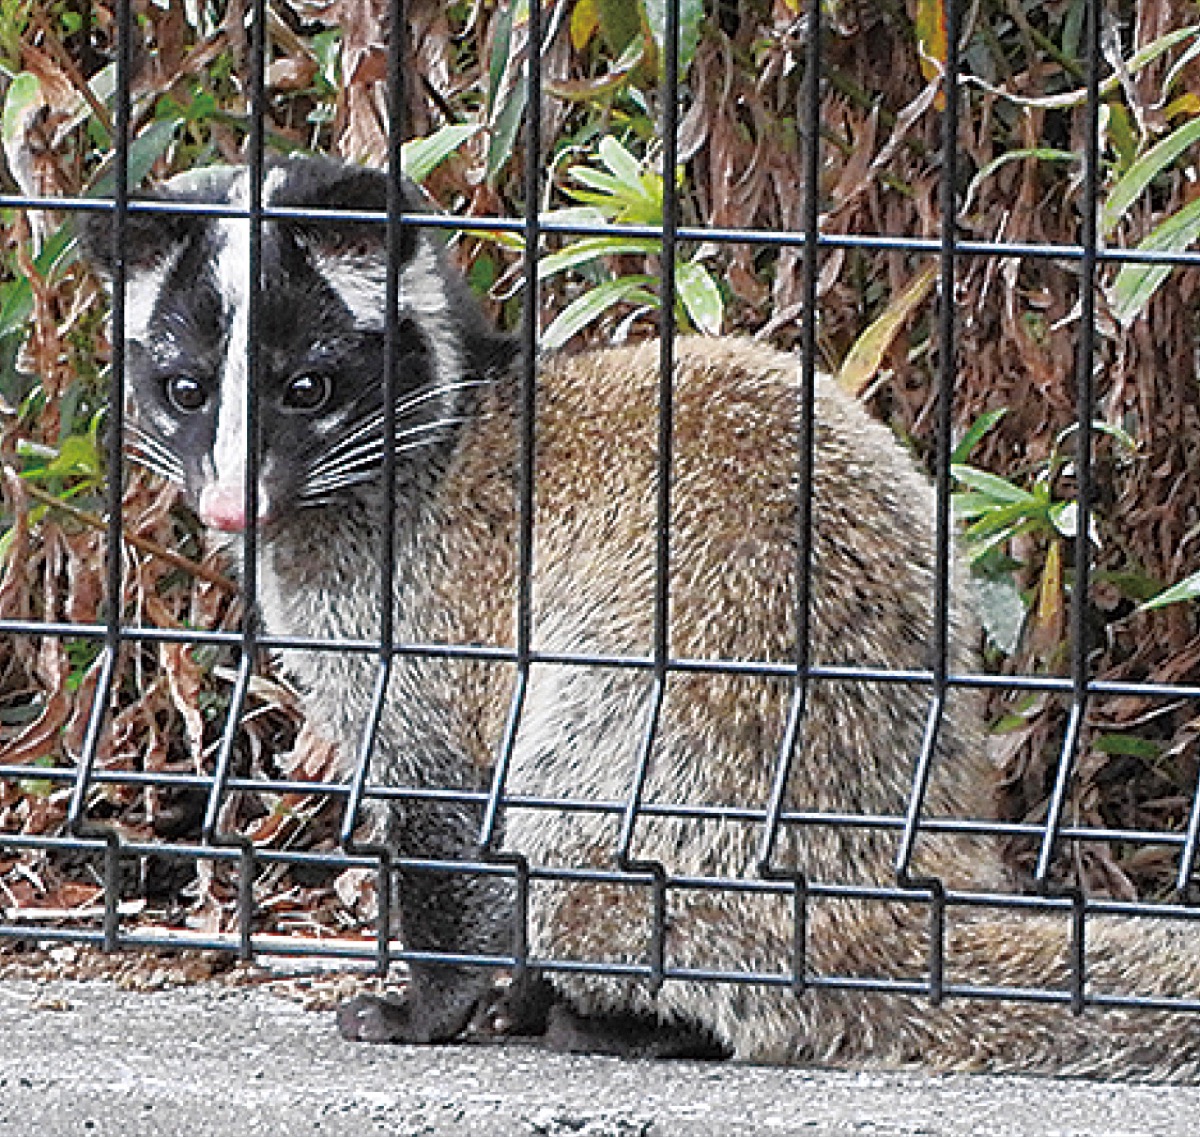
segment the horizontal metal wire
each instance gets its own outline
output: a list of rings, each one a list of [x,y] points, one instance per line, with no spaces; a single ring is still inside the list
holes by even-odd
[[[769,818],[767,809],[735,805],[647,802],[640,807],[646,817],[700,821],[762,824]],[[903,830],[905,818],[878,814],[782,809],[776,817],[782,826],[892,831]],[[934,834],[1035,839],[1045,834],[1043,823],[932,817],[922,818],[921,831]],[[349,784],[264,778],[230,778],[222,784],[227,794],[289,795],[343,800],[352,793]],[[94,784],[210,792],[215,784],[211,776],[178,773],[107,770],[94,772],[89,780]],[[1182,849],[1188,837],[1181,832],[1096,826],[1066,825],[1060,832],[1065,839],[1111,843],[1120,841]],[[363,792],[367,800],[475,805],[485,805],[490,798],[486,791],[370,785]],[[628,807],[626,802],[511,794],[505,798],[507,808],[578,814],[620,816]],[[71,785],[79,775],[73,767],[0,766],[0,780],[32,781]],[[67,847],[73,840],[0,833],[0,843],[36,847]],[[185,848],[191,856],[194,847],[163,844],[146,847],[140,850]],[[299,853],[288,855],[298,861],[321,854]]]
[[[666,179],[663,226],[567,222],[539,211],[541,102],[537,68],[528,68],[527,205],[525,217],[468,218],[416,213],[331,210],[262,205],[263,4],[254,0],[254,72],[248,85],[254,130],[249,149],[253,191],[247,208],[161,201],[0,194],[0,209],[113,214],[119,233],[132,216],[171,215],[248,221],[255,265],[264,223],[291,221],[388,225],[391,245],[401,224],[455,233],[522,236],[529,303],[522,341],[521,573],[517,640],[513,646],[392,642],[388,612],[380,640],[331,640],[267,635],[251,626],[229,632],[125,626],[114,604],[104,624],[2,619],[0,635],[92,640],[109,651],[106,688],[115,676],[117,651],[123,644],[210,644],[240,651],[233,710],[222,728],[214,773],[105,769],[97,757],[108,698],[98,698],[81,767],[0,765],[0,782],[41,783],[72,791],[72,817],[63,835],[0,834],[0,853],[82,854],[103,863],[103,901],[79,914],[6,906],[0,890],[0,940],[132,949],[173,947],[265,956],[301,957],[384,967],[391,961],[472,965],[494,969],[535,966],[551,974],[608,975],[642,980],[807,988],[931,999],[1015,1000],[1066,1006],[1200,1011],[1200,1001],[1093,991],[1085,981],[1085,936],[1075,936],[1069,985],[1059,988],[989,987],[953,982],[941,957],[941,936],[931,936],[928,974],[897,978],[676,967],[665,950],[667,905],[675,891],[796,899],[798,920],[825,900],[913,906],[935,913],[990,910],[1013,915],[1016,936],[1021,915],[1055,915],[1079,930],[1094,916],[1150,921],[1200,919],[1200,910],[1182,902],[1093,900],[1074,894],[959,891],[909,875],[907,855],[921,836],[998,837],[1041,846],[1040,875],[1064,842],[1130,844],[1163,850],[1181,860],[1180,878],[1188,878],[1200,824],[1194,804],[1187,833],[1070,823],[1063,809],[1086,711],[1097,699],[1128,696],[1171,701],[1200,700],[1200,684],[1096,680],[1089,675],[1081,599],[1076,599],[1070,676],[955,674],[948,669],[945,630],[949,554],[948,468],[955,329],[954,266],[965,259],[1060,261],[1079,268],[1086,329],[1096,322],[1091,306],[1098,265],[1200,266],[1200,252],[1105,247],[1087,225],[1080,244],[963,240],[955,221],[956,100],[950,100],[942,158],[946,172],[940,233],[934,238],[882,233],[822,233],[813,195],[806,224],[797,230],[678,224],[675,183]],[[943,350],[938,411],[939,560],[937,664],[928,670],[814,664],[802,651],[789,661],[673,658],[669,652],[671,369],[675,299],[673,253],[680,243],[806,250],[807,295],[813,298],[821,251],[855,250],[939,259],[943,290],[937,318]],[[536,462],[537,276],[539,251],[546,239],[584,237],[663,242],[661,385],[655,639],[644,654],[542,651],[532,636],[530,586],[533,473]],[[595,800],[512,793],[502,770],[488,790],[375,785],[367,776],[375,728],[361,746],[355,780],[335,783],[234,775],[235,735],[249,692],[251,661],[259,649],[367,653],[381,663],[374,712],[378,721],[393,661],[413,658],[486,664],[518,672],[505,746],[515,745],[530,673],[539,666],[602,668],[637,672],[655,681],[658,699],[642,734],[637,775],[626,798]],[[670,673],[783,680],[796,685],[874,683],[928,687],[933,707],[906,816],[729,804],[647,801],[641,791],[659,733],[658,706]],[[518,882],[637,887],[655,895],[655,921],[645,962],[542,959],[519,947],[510,955],[414,951],[390,939],[384,894],[378,932],[371,938],[258,931],[254,926],[253,871],[268,866],[404,873],[472,874]],[[969,690],[1055,694],[1070,703],[1071,727],[1059,761],[1057,794],[1044,821],[1014,822],[925,815],[924,786],[948,691]],[[904,848],[894,885],[874,885],[784,876],[682,876],[635,858],[635,828],[644,819],[744,825],[770,830],[826,828],[887,835]],[[145,858],[217,863],[238,872],[237,931],[218,934],[142,926],[121,907],[116,867]],[[373,803],[463,805],[493,820],[479,858],[452,860],[394,856],[354,844],[355,820]],[[497,851],[502,811],[531,810],[610,817],[622,830],[619,854],[612,868],[531,866]],[[346,814],[341,848],[315,850],[260,847],[220,827],[221,807],[242,794],[326,799]],[[89,790],[110,787],[198,794],[206,801],[202,839],[158,840],[124,833],[89,818]],[[1079,421],[1086,428],[1094,413],[1091,346],[1079,354]],[[1090,454],[1083,440],[1076,465],[1086,517]],[[122,334],[116,336],[112,383],[115,397],[123,391]],[[673,154],[676,107],[664,98],[667,152]],[[385,542],[380,607],[387,608],[392,568]],[[805,94],[809,116],[818,114],[819,76],[814,74]],[[805,329],[806,367],[815,368],[814,315]],[[1095,155],[1085,163],[1088,201],[1097,202]],[[1076,551],[1085,580],[1090,554],[1084,523]],[[120,527],[119,491],[112,490],[109,543]],[[540,41],[540,4],[531,0],[531,42]],[[672,37],[664,66],[668,76],[678,73]],[[810,169],[818,169],[819,137],[810,135]],[[250,555],[249,604],[254,605],[256,559]],[[119,593],[119,572],[109,564],[110,594]],[[122,463],[117,446],[111,460],[117,488]],[[124,283],[117,283],[114,310],[122,312]],[[395,255],[389,265],[389,296],[395,292]],[[254,375],[257,337],[252,334],[249,373]],[[810,16],[819,28],[820,4],[813,0]],[[253,334],[258,297],[253,297],[249,321]],[[386,329],[394,353],[395,316]],[[819,35],[808,46],[819,62]]]
[[[762,228],[679,225],[676,239],[686,243],[746,244],[764,248],[801,248],[808,242],[804,232]],[[1024,242],[964,240],[956,242],[955,255],[962,258],[1083,261],[1086,251],[1082,245],[1049,242],[1042,244]],[[942,245],[938,239],[881,233],[872,234],[819,233],[818,248],[939,255]],[[399,219],[405,225],[454,232],[523,235],[527,226],[524,220],[404,212]],[[549,213],[538,222],[542,236],[621,238],[640,241],[662,239],[662,227],[621,223],[587,223],[555,220]],[[1200,251],[1141,249],[1106,246],[1095,250],[1099,263],[1200,266]],[[248,221],[251,211],[233,206],[131,199],[128,205],[128,213],[207,217]],[[304,220],[326,223],[387,224],[387,214],[372,211],[330,209],[317,212],[299,207],[264,207],[260,215],[267,221]],[[113,203],[105,200],[63,197],[36,197],[0,194],[0,208],[38,209],[78,213],[112,211]]]

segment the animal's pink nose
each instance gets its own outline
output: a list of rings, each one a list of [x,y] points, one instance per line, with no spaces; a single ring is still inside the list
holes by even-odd
[[[209,483],[203,487],[199,498],[198,513],[205,526],[224,532],[243,532],[247,523],[245,508],[245,487],[241,484]],[[259,523],[265,522],[268,518],[267,503],[261,492],[258,501]]]

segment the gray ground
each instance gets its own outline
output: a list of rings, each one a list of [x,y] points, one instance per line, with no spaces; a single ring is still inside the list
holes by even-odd
[[[1200,1089],[1170,1089],[1031,1079],[816,1072],[702,1064],[653,1064],[552,1056],[523,1045],[483,1045],[442,1048],[381,1048],[343,1043],[328,1017],[260,990],[204,985],[160,992],[125,992],[106,982],[0,981],[0,1137],[221,1137],[259,1134],[334,1137],[476,1137],[748,1137],[753,1134],[842,1134],[998,1137],[1196,1134],[1200,1129]]]

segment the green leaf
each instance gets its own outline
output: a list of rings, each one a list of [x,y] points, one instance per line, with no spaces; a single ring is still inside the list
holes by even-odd
[[[1173,266],[1166,264],[1141,264],[1132,263],[1123,265],[1112,287],[1111,298],[1113,314],[1124,327],[1128,328],[1141,314],[1154,294],[1172,270]],[[1177,252],[1188,248],[1200,235],[1200,197],[1187,204],[1156,227],[1137,248],[1142,251],[1160,251]]]
[[[15,77],[9,87],[5,98],[0,130],[5,146],[21,144],[27,115],[42,104],[42,96],[40,84],[36,77],[28,72],[22,72]]]
[[[1092,741],[1092,747],[1101,753],[1118,756],[1127,756],[1154,762],[1162,755],[1162,747],[1152,740],[1121,733],[1098,734]]]
[[[720,333],[724,314],[724,305],[720,290],[705,266],[697,262],[678,263],[676,270],[676,292],[693,326],[703,334],[716,336]]]
[[[996,499],[989,495],[969,492],[955,492],[952,496],[952,503],[955,516],[961,520],[969,520],[983,515],[996,508]]]
[[[996,408],[979,416],[966,432],[954,448],[951,455],[951,464],[956,465],[963,464],[978,443],[1008,412],[1008,408]]]
[[[661,251],[661,241],[649,239],[615,238],[598,237],[580,239],[562,250],[544,257],[539,263],[539,276],[544,279],[562,271],[608,256],[633,254],[650,255]]]
[[[527,98],[526,84],[518,79],[505,103],[491,123],[491,132],[485,169],[487,180],[493,184],[499,172],[511,157],[522,122]]]
[[[968,536],[964,538],[969,560],[972,566],[978,565],[990,554],[1014,538],[1037,528],[1037,523],[1032,521],[1023,521],[1018,523],[1001,525],[988,534],[974,537]]]
[[[477,123],[447,125],[425,138],[411,140],[402,145],[402,164],[405,174],[415,182],[421,183],[444,161],[467,140],[479,132],[481,125]]]
[[[156,161],[163,155],[174,140],[178,127],[185,121],[179,115],[166,119],[152,121],[130,145],[128,158],[127,185],[131,190],[142,184]],[[115,156],[111,155],[98,170],[86,192],[86,196],[93,198],[110,198],[114,196],[116,183]]]
[[[617,179],[637,195],[641,192],[642,165],[614,136],[606,135],[600,139],[599,150],[599,157]]]
[[[569,207],[548,211],[541,214],[539,218],[542,224],[573,225],[602,225],[606,220],[607,216],[603,211],[591,205]]]
[[[58,449],[24,440],[18,443],[18,452],[23,458],[32,460],[35,464],[22,475],[32,480],[79,477],[95,482],[102,476],[102,461],[96,432],[84,434],[72,434],[64,439]]]
[[[502,91],[511,63],[514,23],[517,17],[518,0],[501,7],[494,26],[489,64],[489,80],[486,104],[486,120],[490,135],[485,170],[487,182],[493,183],[501,169],[511,157],[522,121],[527,98],[526,84],[521,77],[525,72],[525,66],[519,67],[519,73],[506,94]]]
[[[1189,39],[1195,39],[1200,33],[1200,25],[1190,25],[1169,32],[1141,48],[1123,63],[1122,73],[1109,75],[1100,85],[1100,96],[1105,97],[1119,90],[1121,82],[1144,68],[1173,47]],[[1085,88],[1078,88],[1059,94],[1048,96],[1021,96],[1005,90],[975,75],[966,75],[964,80],[1016,105],[1049,109],[1063,108],[1083,105],[1087,100],[1089,91]]]
[[[685,77],[695,56],[700,41],[701,27],[705,13],[703,0],[679,0],[679,68],[681,80]],[[648,27],[658,50],[660,60],[664,57],[666,38],[666,28],[667,4],[673,0],[644,0],[645,15]]]
[[[1027,508],[1038,503],[1034,495],[1003,478],[991,473],[968,465],[952,464],[950,472],[955,479],[977,492],[985,494],[1000,503],[1008,503],[1019,504]]]
[[[617,61],[604,74],[581,79],[546,80],[545,89],[555,97],[575,102],[589,102],[615,94],[628,83],[645,57],[646,47],[644,40],[638,38],[629,43]],[[575,11],[579,12],[583,4],[577,4]]]
[[[624,187],[622,182],[611,174],[606,174],[586,166],[577,166],[569,169],[566,174],[570,179],[597,191],[606,199],[618,199],[622,196],[621,192]]]
[[[32,286],[27,278],[20,277],[6,283],[0,293],[0,338],[16,333],[24,334],[28,331],[33,312],[33,297]]]
[[[1102,127],[1117,157],[1114,170],[1118,176],[1123,175],[1137,160],[1141,141],[1132,116],[1124,105],[1110,102],[1104,105],[1102,112],[1107,114],[1107,121]]]
[[[1175,162],[1183,152],[1200,140],[1200,119],[1194,119],[1179,127],[1136,160],[1111,189],[1101,210],[1099,225],[1101,237],[1108,237],[1124,217],[1131,206],[1144,192],[1152,180]]]
[[[1035,525],[1039,519],[1031,515],[1028,507],[1023,502],[1006,505],[998,505],[981,516],[965,529],[964,535],[968,542],[977,541],[996,533],[1023,525],[1027,523],[1031,526]]]
[[[610,53],[616,54],[624,51],[642,32],[641,0],[596,0],[596,12],[599,26],[604,42]]]
[[[858,337],[847,354],[838,370],[836,381],[841,388],[855,397],[859,396],[877,372],[882,363],[884,355],[903,326],[924,300],[938,275],[938,266],[932,263],[915,276],[902,292],[892,298],[885,309]]]
[[[487,96],[486,95],[489,121],[493,120],[499,96],[500,87],[508,67],[512,38],[512,30],[516,5],[515,1],[501,5],[493,26],[489,64],[489,74]]]
[[[962,213],[967,214],[973,204],[975,196],[982,184],[1003,166],[1011,162],[1032,159],[1044,161],[1056,161],[1077,162],[1081,161],[1080,155],[1075,152],[1043,147],[1017,149],[1007,151],[984,165],[970,181],[963,202]]]
[[[615,305],[625,302],[631,302],[657,306],[658,300],[647,288],[654,283],[654,277],[640,275],[623,277],[599,285],[580,296],[559,314],[542,336],[542,345],[545,351],[556,350]]]
[[[661,177],[638,161],[624,146],[611,136],[606,136],[600,141],[598,157],[608,172],[584,165],[572,166],[567,172],[568,179],[597,192],[589,193],[573,189],[566,191],[575,199],[594,206],[607,216],[626,223],[658,225],[662,222],[663,190]]]
[[[94,436],[77,434],[69,436],[63,440],[58,455],[45,470],[46,474],[52,476],[66,476],[79,475],[93,477],[98,477],[101,472],[101,461]]]
[[[1138,570],[1127,570],[1125,571],[1099,571],[1094,573],[1092,577],[1093,582],[1111,584],[1123,597],[1140,603],[1150,599],[1163,590],[1162,581]]]
[[[1176,81],[1186,68],[1200,52],[1200,38],[1197,38],[1173,63],[1164,80],[1162,88],[1164,95],[1172,89]]]
[[[1140,611],[1148,611],[1200,597],[1200,572],[1191,575],[1175,585],[1166,589],[1140,606]]]

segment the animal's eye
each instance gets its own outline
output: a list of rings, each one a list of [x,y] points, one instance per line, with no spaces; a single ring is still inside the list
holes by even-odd
[[[202,383],[193,376],[187,374],[173,375],[165,381],[164,388],[167,399],[176,410],[182,413],[193,413],[203,409],[208,401],[208,393]]]
[[[332,382],[327,375],[305,372],[294,377],[287,383],[282,396],[282,405],[287,409],[312,412],[319,409],[327,403],[332,393]]]

